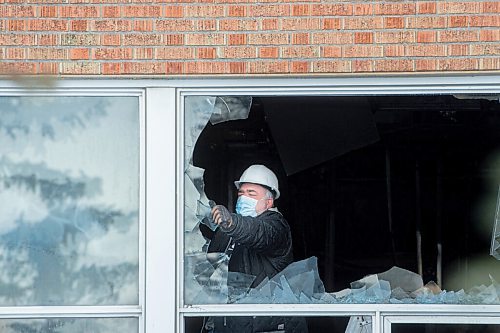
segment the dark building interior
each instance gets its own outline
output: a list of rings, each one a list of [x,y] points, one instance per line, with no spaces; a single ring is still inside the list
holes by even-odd
[[[217,202],[233,207],[236,193],[233,183],[245,168],[254,163],[266,164],[278,174],[282,196],[275,204],[292,226],[295,260],[318,256],[319,272],[328,293],[350,287],[351,282],[370,274],[382,272],[396,266],[422,274],[424,282],[435,281],[445,290],[468,289],[475,285],[491,283],[489,275],[500,281],[500,263],[490,255],[491,235],[494,222],[500,178],[500,106],[497,96],[403,95],[399,96],[331,97],[314,96],[282,97],[254,97],[248,119],[206,125],[198,140],[194,153],[193,164],[205,169],[205,193]]]

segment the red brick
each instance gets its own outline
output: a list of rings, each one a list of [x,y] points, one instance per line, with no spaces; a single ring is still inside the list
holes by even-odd
[[[204,34],[187,34],[185,40],[185,44],[188,45],[211,45],[209,46],[218,45],[224,45],[225,41],[224,40],[224,36],[223,34],[215,33],[208,33]]]
[[[216,48],[212,47],[204,47],[202,48],[198,48],[197,51],[197,58],[200,59],[215,59],[216,57]]]
[[[181,62],[169,62],[165,64],[165,73],[168,74],[180,74],[184,72],[184,64]]]
[[[141,33],[139,34],[124,34],[122,37],[122,41],[123,45],[135,45],[139,46],[144,45],[161,45],[162,43],[162,36],[159,34],[151,34]]]
[[[60,38],[61,38],[61,45],[66,46],[87,46],[98,45],[99,43],[99,36],[95,34],[62,34]]]
[[[446,45],[428,44],[424,44],[422,45],[410,45],[406,46],[406,55],[413,57],[426,57],[424,56],[433,57],[441,57],[446,56]]]
[[[38,8],[38,9],[40,17],[45,18],[50,18],[57,17],[57,6],[42,6]]]
[[[289,42],[289,35],[285,33],[258,33],[254,34],[249,34],[248,37],[248,44],[255,45],[271,45],[288,44]]]
[[[155,21],[155,29],[159,31],[171,31],[175,32],[186,31],[194,31],[194,21],[192,20],[187,19],[185,20],[159,20]]]
[[[261,30],[278,30],[279,28],[278,22],[279,22],[277,18],[263,18],[261,22]]]
[[[8,30],[11,31],[22,31],[26,30],[26,20],[8,20]]]
[[[259,48],[259,57],[262,58],[278,58],[279,56],[279,48],[277,47],[263,47]]]
[[[417,71],[434,71],[438,69],[438,63],[436,59],[417,59],[415,62],[415,67]]]
[[[89,26],[88,21],[84,20],[76,20],[74,21],[70,21],[70,30],[73,31],[87,31],[89,30]]]
[[[169,34],[163,36],[164,42],[163,44],[166,45],[183,45],[184,43],[184,35],[182,34]]]
[[[68,27],[68,21],[64,20],[41,19],[37,19],[33,20],[29,20],[28,23],[28,30],[33,31],[66,31]]]
[[[376,32],[375,35],[375,42],[378,43],[413,43],[415,40],[415,32],[411,31],[395,31],[393,32]]]
[[[305,32],[303,33],[292,33],[291,37],[293,46],[294,45],[305,44],[310,44],[311,37],[309,33]]]
[[[99,48],[94,51],[94,59],[99,60],[119,60],[117,59],[124,60],[129,60],[133,58],[133,53],[131,48]]]
[[[447,26],[446,21],[446,17],[436,16],[423,16],[419,17],[411,17],[407,19],[407,24],[408,28],[415,29],[435,29],[444,28]]]
[[[384,28],[391,29],[399,29],[404,28],[404,18],[402,17],[386,17],[384,21]]]
[[[372,4],[354,4],[353,7],[354,15],[364,16],[373,14],[373,8]]]
[[[250,47],[244,46],[240,47],[236,46],[237,47],[222,47],[220,50],[220,57],[223,58],[239,59],[250,58],[256,58],[256,48],[254,47]]]
[[[139,60],[151,60],[155,59],[155,49],[153,48],[135,48],[133,51],[133,58]]]
[[[449,59],[442,59],[438,60],[438,69],[448,71],[457,71],[476,70],[479,66],[478,59],[462,58],[453,58]]]
[[[125,74],[164,74],[165,69],[162,63],[150,62],[123,62],[123,68],[122,73]]]
[[[476,45],[478,44],[474,45],[471,45],[471,54],[475,56],[500,56],[500,45],[496,44],[497,45],[489,44],[482,44]]]
[[[492,42],[495,41],[500,41],[500,30],[497,29],[493,30],[486,30],[482,29],[480,32],[480,41]]]
[[[118,6],[106,6],[102,8],[102,16],[106,18],[117,18],[121,16],[120,7]]]
[[[369,60],[353,60],[352,63],[352,72],[372,72],[373,70],[373,61]]]
[[[282,50],[281,57],[284,58],[318,58],[320,54],[318,46],[292,46],[290,47],[286,46],[288,47],[283,47]]]
[[[290,72],[293,73],[305,73],[309,72],[310,68],[310,66],[309,62],[303,61],[292,61],[290,64]]]
[[[161,15],[161,7],[159,6],[147,5],[141,5],[137,6],[126,6],[122,8],[122,17],[131,17],[135,18],[140,17],[160,17]]]
[[[327,58],[338,58],[342,57],[342,48],[339,46],[322,46],[321,49],[321,56]]]
[[[26,49],[24,48],[7,48],[6,50],[5,59],[14,60],[22,60],[26,58]]]
[[[102,74],[112,75],[116,75],[121,74],[121,64],[119,63],[103,63],[102,66]]]
[[[41,34],[36,36],[36,45],[41,46],[54,46],[59,44],[59,36],[56,34]]]
[[[194,50],[193,48],[183,47],[163,47],[165,48],[160,48],[156,50],[156,59],[167,60],[174,60],[193,59],[194,57]]]
[[[364,18],[345,18],[344,21],[344,26],[343,28],[347,30],[368,30],[379,29],[383,28],[384,23],[383,22],[383,18],[381,17],[366,17]]]
[[[480,65],[480,69],[483,70],[493,70],[498,71],[498,70],[500,67],[500,59],[499,57],[496,57],[492,58],[487,58],[481,59]]]
[[[248,72],[252,74],[259,74],[280,73],[289,73],[289,63],[282,61],[257,61],[255,62],[248,62]]]
[[[138,31],[151,32],[153,29],[153,22],[149,20],[134,20],[133,25],[133,29],[134,31]]]
[[[37,72],[40,74],[50,75],[59,74],[60,63],[53,63],[41,62],[43,63],[39,63],[38,66]]]
[[[368,44],[373,43],[373,33],[371,32],[356,32],[354,35],[354,42],[357,44]]]
[[[500,13],[500,2],[496,1],[490,2],[483,1],[481,4],[482,7],[481,10],[482,13]]]
[[[309,16],[311,12],[311,6],[308,4],[293,4],[292,7],[292,16]]]
[[[262,4],[260,5],[253,5],[249,6],[247,10],[248,16],[253,17],[279,17],[290,16],[290,5],[272,4]]]
[[[320,19],[318,18],[283,18],[281,21],[282,25],[282,29],[287,31],[302,30],[319,30],[320,28]]]
[[[13,45],[11,46],[22,45],[31,45],[35,44],[35,36],[31,34],[30,35],[18,34],[0,33],[0,45],[4,46]]]
[[[384,50],[383,53],[385,57],[401,57],[405,56],[405,49],[404,45],[394,44],[390,44],[392,45],[384,45],[383,50]]]
[[[90,50],[87,48],[74,48],[69,50],[69,59],[73,60],[77,60],[90,59]]]
[[[209,19],[207,20],[197,20],[196,23],[196,29],[199,31],[213,31],[217,30],[217,23],[215,19]]]
[[[325,30],[338,30],[342,28],[342,20],[339,18],[323,18],[322,21],[322,29]]]
[[[65,5],[61,6],[58,6],[59,12],[59,16],[65,18],[86,18],[97,17],[99,16],[99,12],[98,7],[94,6],[70,6]]]
[[[410,60],[403,60],[395,59],[393,60],[375,60],[375,71],[380,72],[408,72],[413,71],[413,62]]]
[[[451,44],[453,45],[448,45],[448,55],[451,56],[463,56],[470,55],[470,45],[468,44]]]
[[[470,17],[470,26],[475,27],[499,27],[500,29],[500,15],[497,15],[493,16],[474,16]]]
[[[421,2],[417,3],[417,14],[435,14],[436,12],[436,2]]]
[[[30,18],[35,16],[35,7],[33,6],[14,5],[4,5],[0,7],[0,17],[3,18],[19,18],[23,17]]]
[[[311,4],[311,14],[315,16],[348,16],[353,15],[353,6],[350,4]]]
[[[467,16],[451,16],[449,17],[448,18],[448,27],[456,28],[457,27],[468,27],[469,23],[469,17]]]
[[[43,60],[47,59],[56,60],[62,60],[67,59],[67,50],[65,49],[49,47],[50,48],[32,48],[28,49],[28,53],[27,58],[30,59],[38,59]]]
[[[97,20],[93,21],[93,25],[92,30],[101,32],[112,31],[131,31],[132,29],[132,21],[130,20],[114,19],[107,19],[103,20]]]
[[[233,17],[242,17],[246,16],[247,7],[243,5],[230,5],[228,8],[228,16]]]
[[[36,69],[36,64],[31,62],[30,63],[26,62],[22,62],[18,61],[12,62],[2,61],[4,62],[0,62],[0,74],[7,74],[11,75],[24,74],[34,74]]]
[[[354,46],[343,46],[343,57],[348,58],[356,58],[377,57],[381,57],[383,54],[383,46],[367,45],[358,45]]]
[[[315,44],[353,44],[354,40],[354,33],[338,32],[318,32],[312,34],[312,43]]]
[[[188,74],[221,74],[225,73],[225,63],[215,62],[203,62],[197,61],[199,62],[187,62],[183,65],[185,66],[184,72]],[[229,72],[229,67],[227,71]]]
[[[430,30],[432,31],[417,31],[417,43],[432,43],[437,41],[437,33],[438,32]]]
[[[164,9],[164,17],[179,18],[183,17],[184,15],[183,7],[181,6],[166,6]]]
[[[101,41],[102,46],[119,46],[121,43],[121,35],[117,34],[102,34],[101,37],[102,43]]]
[[[416,7],[414,3],[384,3],[380,4],[375,4],[374,11],[375,15],[412,15],[416,13]]]
[[[343,73],[350,72],[351,70],[351,64],[349,61],[337,60],[330,60],[328,61],[314,61],[312,64],[312,72],[319,73]]]
[[[224,6],[220,5],[214,5],[208,4],[210,5],[191,5],[184,7],[184,16],[191,18],[199,17],[203,18],[210,17],[224,17]]]
[[[232,74],[242,74],[247,72],[246,67],[246,63],[244,62],[230,62],[229,65],[229,72]]]
[[[479,37],[479,35],[478,31],[460,30],[448,30],[446,31],[440,31],[438,35],[438,41],[447,43],[448,42],[461,42],[474,41],[478,41]]]
[[[481,2],[469,2],[465,1],[453,2],[444,1],[442,2],[438,2],[438,13],[443,14],[453,14],[453,13],[457,14],[476,13],[480,13],[481,9]]]
[[[258,30],[258,24],[257,20],[253,19],[224,19],[219,21],[219,30],[222,31],[254,31]]]

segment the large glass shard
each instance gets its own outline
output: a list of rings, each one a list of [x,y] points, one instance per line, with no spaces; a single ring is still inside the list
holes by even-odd
[[[244,119],[248,118],[248,115],[251,107],[252,101],[252,96],[221,96],[216,99],[213,113],[210,119],[211,124],[215,124],[226,121]]]
[[[139,99],[135,97],[81,97],[63,96],[44,97],[38,96],[12,97],[0,97],[0,203],[0,305],[7,306],[54,305],[97,305],[138,304],[139,220],[139,175],[140,142]]]
[[[393,289],[400,288],[404,291],[408,293],[412,292],[419,289],[419,288],[423,287],[423,281],[421,276],[413,272],[395,266],[387,271],[378,274],[378,279],[388,281]]]
[[[205,252],[208,243],[200,231],[199,226],[200,222],[206,225],[213,231],[217,227],[210,219],[210,210],[209,200],[205,193],[203,176],[205,171],[191,164],[195,145],[202,131],[210,120],[213,124],[223,121],[247,118],[251,104],[251,97],[231,97],[189,96],[184,99],[185,106],[184,129],[185,138],[184,159],[184,192],[185,196],[184,207],[184,252],[186,256],[185,265],[185,281],[184,300],[185,304],[227,303],[230,293],[237,299],[246,292],[248,286],[244,286],[250,278],[241,276],[237,277],[232,275],[229,278],[234,285],[228,292],[228,284],[227,259],[222,255],[223,260],[209,261]],[[203,264],[190,259],[199,258],[198,254],[203,254]]]
[[[500,186],[498,192],[497,197],[497,201],[495,217],[494,224],[492,232],[492,239],[491,243],[490,254],[498,260],[500,260]]]

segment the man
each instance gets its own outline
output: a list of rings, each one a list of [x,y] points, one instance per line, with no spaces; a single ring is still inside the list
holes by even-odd
[[[269,169],[262,165],[252,165],[244,171],[239,180],[234,182],[238,192],[238,199],[236,205],[236,214],[231,214],[225,206],[217,205],[212,208],[212,216],[215,223],[219,226],[213,236],[207,252],[223,252],[228,248],[232,248],[228,269],[232,272],[239,272],[255,276],[251,287],[257,287],[266,277],[271,278],[293,262],[292,243],[290,228],[287,222],[274,206],[274,200],[279,198],[280,194],[276,175]],[[248,317],[215,317],[213,332],[236,332],[240,333],[251,332],[307,332],[307,327],[304,318],[264,317]]]

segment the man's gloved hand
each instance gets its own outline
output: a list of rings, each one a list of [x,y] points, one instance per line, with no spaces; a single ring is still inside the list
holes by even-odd
[[[211,214],[212,212],[212,217],[214,221],[217,225],[219,225],[224,228],[228,228],[232,226],[233,221],[232,220],[231,215],[227,208],[222,205],[215,205],[212,209]]]

